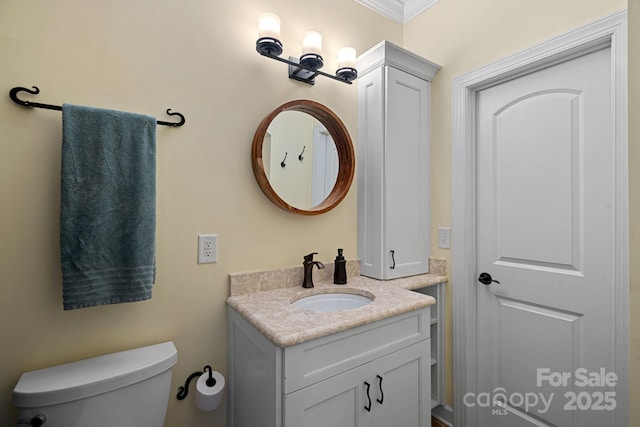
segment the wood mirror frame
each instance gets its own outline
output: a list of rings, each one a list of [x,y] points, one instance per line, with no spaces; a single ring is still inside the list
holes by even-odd
[[[355,169],[355,156],[352,141],[346,127],[337,115],[324,105],[310,100],[294,100],[281,105],[264,118],[260,124],[254,136],[252,148],[252,168],[257,181],[264,194],[277,206],[289,212],[305,215],[316,215],[324,213],[332,209],[340,203],[346,196],[353,180]],[[263,143],[268,127],[277,115],[285,111],[297,111],[307,113],[319,121],[327,130],[331,136],[336,146],[339,164],[339,169],[335,184],[332,190],[323,202],[308,209],[302,209],[294,207],[281,198],[272,187],[266,175],[263,160]]]

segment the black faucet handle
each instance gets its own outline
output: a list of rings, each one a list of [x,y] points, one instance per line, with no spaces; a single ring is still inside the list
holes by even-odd
[[[316,252],[314,252],[309,254],[305,256],[304,255],[304,260],[308,262],[312,262],[313,260],[314,255],[315,255],[319,254]]]

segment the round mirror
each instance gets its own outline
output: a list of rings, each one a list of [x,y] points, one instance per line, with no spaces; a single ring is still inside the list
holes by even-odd
[[[264,118],[258,128],[254,137],[252,149],[252,165],[258,184],[268,198],[279,207],[290,212],[307,215],[314,215],[326,212],[333,208],[345,198],[353,179],[355,166],[354,150],[348,131],[338,116],[325,106],[311,100],[296,100],[281,105]]]

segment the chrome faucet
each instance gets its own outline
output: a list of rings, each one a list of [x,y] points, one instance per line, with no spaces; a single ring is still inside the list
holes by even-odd
[[[314,265],[316,265],[318,269],[324,269],[325,265],[319,261],[314,261],[313,258],[317,253],[312,253],[304,256],[303,266],[304,270],[304,278],[302,286],[304,288],[313,288],[314,286],[312,278],[312,270]]]

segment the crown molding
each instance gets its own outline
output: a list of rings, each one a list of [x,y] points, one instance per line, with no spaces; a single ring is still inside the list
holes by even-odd
[[[421,13],[428,8],[435,4],[439,0],[357,0],[355,1],[375,11],[392,20],[402,24],[406,23]]]
[[[435,75],[441,67],[440,66],[390,42],[384,40],[379,43],[358,57],[357,62],[357,68],[361,76],[382,66],[390,65],[405,72],[427,81],[432,81]]]

